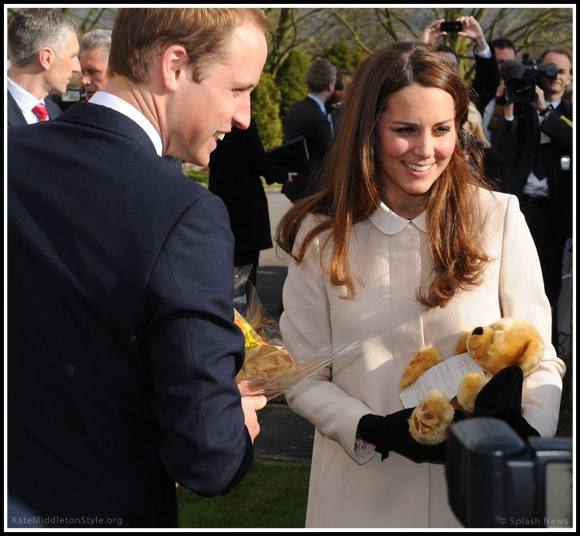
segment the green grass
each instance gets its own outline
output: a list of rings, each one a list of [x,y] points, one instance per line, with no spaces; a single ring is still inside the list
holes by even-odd
[[[275,462],[256,460],[244,480],[227,495],[210,498],[199,497],[185,488],[177,487],[177,494],[179,510],[179,527],[184,528],[304,528],[310,465]]]
[[[209,180],[209,172],[206,170],[199,170],[193,169],[190,164],[184,164],[184,172],[190,179],[194,180],[203,186],[207,188]],[[263,185],[265,189],[272,188],[276,189],[282,186],[280,183],[266,184],[263,180]]]
[[[184,172],[190,179],[194,180],[200,184],[207,188],[209,177],[209,172],[206,170],[201,170],[191,169],[190,170],[191,166],[186,167],[184,166]]]

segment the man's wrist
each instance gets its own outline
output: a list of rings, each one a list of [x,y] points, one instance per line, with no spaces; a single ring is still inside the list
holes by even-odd
[[[539,115],[545,118],[551,111],[551,108],[548,106],[546,107],[540,111],[539,110]]]
[[[474,44],[475,52],[480,56],[484,58],[491,58],[492,56],[491,50],[485,38],[481,37],[474,40]]]

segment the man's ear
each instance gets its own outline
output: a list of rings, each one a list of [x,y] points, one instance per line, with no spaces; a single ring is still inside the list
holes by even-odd
[[[38,59],[40,64],[44,70],[49,70],[51,66],[54,62],[56,55],[53,48],[49,46],[43,46],[37,54]]]
[[[164,86],[170,91],[175,91],[181,81],[185,79],[188,71],[188,56],[186,51],[182,45],[172,45],[166,49],[162,55],[161,60],[162,78]]]

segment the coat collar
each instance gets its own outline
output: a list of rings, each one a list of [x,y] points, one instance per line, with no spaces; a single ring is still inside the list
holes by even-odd
[[[423,212],[412,220],[409,220],[401,217],[395,213],[382,202],[377,209],[369,218],[378,230],[385,234],[392,235],[399,233],[410,223],[414,224],[419,229],[424,232],[426,232],[426,212]]]
[[[58,117],[59,120],[82,124],[108,131],[134,140],[150,150],[155,151],[155,146],[147,132],[137,123],[123,114],[110,108],[89,102],[83,101],[72,106],[65,112]]]
[[[162,141],[159,134],[151,122],[139,110],[129,103],[113,94],[102,91],[97,91],[91,98],[90,103],[97,104],[112,109],[121,113],[137,123],[147,133],[155,147],[158,155],[162,157]]]

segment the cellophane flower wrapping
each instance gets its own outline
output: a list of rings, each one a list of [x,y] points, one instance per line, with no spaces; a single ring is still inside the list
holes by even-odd
[[[234,310],[235,322],[244,334],[246,355],[244,365],[237,375],[236,379],[242,395],[250,395],[263,394],[270,401],[342,356],[352,353],[355,343],[335,348],[329,348],[310,357],[306,360],[296,361],[290,356],[283,343],[283,338],[278,323],[266,310],[259,298],[256,289],[247,278],[251,267],[235,268]]]

